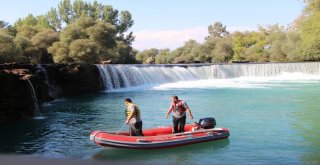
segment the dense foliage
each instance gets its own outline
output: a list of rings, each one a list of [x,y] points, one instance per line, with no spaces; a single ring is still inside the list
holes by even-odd
[[[157,63],[161,64],[168,63],[191,63],[195,62],[208,63],[222,63],[238,61],[239,62],[249,61],[254,62],[284,62],[307,61],[320,61],[320,0],[305,0],[306,6],[304,12],[290,25],[286,27],[278,25],[262,26],[256,31],[235,32],[231,33],[226,30],[227,28],[220,21],[208,26],[208,35],[203,43],[199,43],[194,40],[186,41],[183,46],[173,50],[165,49],[158,50],[154,48],[141,51],[134,50],[131,45],[134,40],[133,32],[128,32],[134,22],[131,15],[128,11],[119,11],[108,5],[104,5],[96,1],[92,2],[85,2],[81,0],[74,0],[71,4],[70,0],[62,0],[56,8],[51,8],[46,14],[37,16],[30,14],[26,17],[16,21],[13,26],[4,21],[0,21],[0,63],[7,62],[21,61],[32,63],[54,63],[83,62],[98,63],[102,61],[112,60],[113,63]]]
[[[302,15],[295,20],[292,24],[286,27],[280,26],[281,25],[262,26],[256,31],[237,32],[229,33],[220,21],[208,26],[208,35],[206,38],[204,43],[198,43],[194,40],[186,41],[183,46],[171,51],[167,49],[162,50],[150,49],[139,52],[137,60],[143,63],[149,63],[151,58],[156,60],[150,62],[161,63],[191,63],[195,62],[208,63],[244,62],[248,61],[253,62],[285,62],[308,61],[320,61],[320,0],[305,0],[306,8]]]
[[[0,63],[4,62],[21,61],[35,63],[50,63],[57,62],[61,63],[72,62],[84,62],[97,63],[106,60],[111,60],[116,63],[135,63],[135,52],[131,46],[134,39],[132,32],[128,32],[134,22],[131,15],[128,11],[119,11],[108,5],[103,5],[95,1],[92,3],[79,0],[74,0],[71,4],[70,0],[64,0],[59,3],[58,8],[52,8],[46,14],[38,16],[34,16],[30,13],[27,17],[17,20],[12,27],[2,20],[0,23]]]
[[[202,44],[194,40],[186,41],[183,46],[171,51],[167,49],[160,50],[154,49],[150,49],[138,52],[137,59],[143,63],[148,63],[153,62],[161,64],[168,63],[192,63],[196,62],[205,63],[213,63],[240,62],[248,61],[253,62],[266,62],[270,61],[275,62],[298,61],[310,60],[307,56],[303,56],[302,50],[300,48],[301,40],[300,31],[295,30],[276,25],[264,27],[259,27],[259,31],[250,31],[229,33],[220,21],[215,23],[215,24],[208,27],[209,35]],[[156,60],[149,60],[154,59]]]

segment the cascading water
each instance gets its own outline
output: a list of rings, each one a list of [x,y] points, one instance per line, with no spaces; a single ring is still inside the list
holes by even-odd
[[[110,90],[120,88],[124,88],[149,84],[159,84],[183,81],[189,81],[213,79],[228,79],[244,77],[274,77],[279,76],[285,73],[294,73],[299,72],[308,75],[320,75],[320,62],[314,62],[312,63],[279,63],[257,64],[237,64],[215,65],[102,65],[96,64],[99,70],[106,90]]]
[[[105,85],[105,89],[110,90],[119,88],[123,88],[142,85],[149,84],[156,84],[169,82],[184,81],[197,80],[200,75],[196,75],[197,70],[189,70],[188,68],[175,66],[173,67],[148,66],[130,65],[97,65],[98,68],[101,74],[102,79]]]
[[[46,70],[41,64],[37,64],[36,66],[37,72],[40,71],[44,74],[44,82],[48,84],[49,82]]]
[[[29,87],[33,102],[33,105],[34,115],[37,116],[40,114],[38,103],[38,102],[34,88],[30,80],[28,78],[27,80]]]
[[[298,72],[309,75],[319,75],[320,73],[320,64],[319,62],[316,62],[312,63],[280,63],[258,64],[244,64],[224,65],[220,65],[223,71],[221,71],[230,75],[231,76],[226,78],[248,77],[273,77],[278,76],[284,73],[293,73]]]
[[[48,93],[51,97],[58,98],[60,95],[61,97],[61,90],[59,86],[52,85],[49,80],[49,78],[46,70],[41,64],[37,64],[36,69],[37,67],[37,72],[40,71],[44,74],[44,79],[43,81],[48,85],[49,93]]]

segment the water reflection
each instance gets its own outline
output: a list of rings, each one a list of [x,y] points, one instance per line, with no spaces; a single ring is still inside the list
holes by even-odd
[[[1,133],[0,140],[0,152],[5,153],[28,154],[32,154],[38,152],[42,147],[42,143],[37,143],[38,140],[43,136],[50,133],[51,130],[47,127],[45,127],[47,120],[29,119],[24,121],[19,122],[2,124],[0,126]]]
[[[293,128],[297,130],[299,134],[302,139],[300,142],[304,149],[304,152],[300,158],[304,164],[320,164],[320,140],[319,142],[320,136],[320,104],[319,102],[320,98],[319,94],[320,90],[320,85],[306,88],[300,91],[299,99],[304,100],[300,102],[303,110],[299,111],[295,114],[296,121],[293,125]]]
[[[285,84],[284,87],[275,87],[271,89],[209,89],[158,91],[131,92],[121,93],[99,93],[90,95],[74,97],[44,105],[46,112],[42,120],[32,119],[23,122],[0,125],[0,153],[14,153],[53,158],[73,158],[104,160],[135,160],[140,161],[185,164],[193,164],[198,162],[212,164],[245,164],[249,162],[253,164],[299,164],[303,163],[310,164],[320,164],[320,139],[320,115],[319,111],[320,107],[320,86],[316,84],[306,85]],[[123,98],[128,97],[132,98],[141,108],[144,122],[144,128],[173,124],[170,119],[165,119],[164,115],[170,103],[170,95],[178,95],[187,100],[197,120],[201,117],[212,116],[216,117],[219,126],[228,127],[231,132],[230,140],[223,140],[170,149],[152,150],[144,151],[107,148],[103,149],[97,146],[89,140],[90,132],[97,129],[115,131],[120,129],[124,121],[123,104]],[[188,118],[186,122],[191,122]]]
[[[169,162],[172,163],[176,162],[180,164],[183,162],[188,163],[194,162],[194,160],[190,160],[197,155],[199,159],[203,153],[204,154],[211,153],[213,157],[213,155],[217,153],[222,149],[226,149],[230,142],[227,138],[226,140],[221,140],[191,145],[180,147],[166,149],[146,150],[133,150],[125,149],[109,148],[105,148],[93,155],[91,159],[100,160],[142,160],[142,156],[144,161],[152,161],[154,162],[161,161],[161,163]]]

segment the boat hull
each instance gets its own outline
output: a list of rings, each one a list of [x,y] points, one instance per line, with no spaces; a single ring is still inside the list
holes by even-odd
[[[144,130],[143,132],[145,136],[129,136],[128,132],[121,132],[117,134],[114,132],[95,131],[90,134],[90,140],[96,143],[97,145],[105,147],[125,148],[132,149],[154,149],[169,148],[199,143],[213,141],[223,139],[227,139],[230,135],[228,129],[224,128],[203,129],[199,130],[193,130],[197,127],[193,123],[185,126],[186,132],[182,133],[172,134],[172,127],[162,127]]]

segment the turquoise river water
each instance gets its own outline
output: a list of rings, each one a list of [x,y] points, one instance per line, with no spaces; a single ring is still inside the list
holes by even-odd
[[[102,92],[62,99],[43,105],[41,117],[15,123],[10,123],[0,126],[1,135],[0,140],[0,154],[14,154],[29,155],[35,157],[107,160],[134,160],[152,163],[201,164],[205,163],[228,164],[320,164],[320,77],[308,77],[298,74],[291,74],[273,78],[238,78],[228,79],[187,81],[154,85],[141,86],[108,92]],[[225,127],[229,129],[231,134],[229,139],[169,149],[154,150],[148,151],[107,148],[101,148],[89,140],[89,134],[94,130],[120,130],[125,120],[123,99],[129,97],[140,106],[143,122],[143,127],[147,128],[172,124],[171,119],[165,119],[165,114],[170,104],[171,95],[178,95],[181,99],[186,100],[192,111],[196,122],[199,118],[212,116],[216,118],[218,127]],[[187,122],[194,122],[188,118]]]

